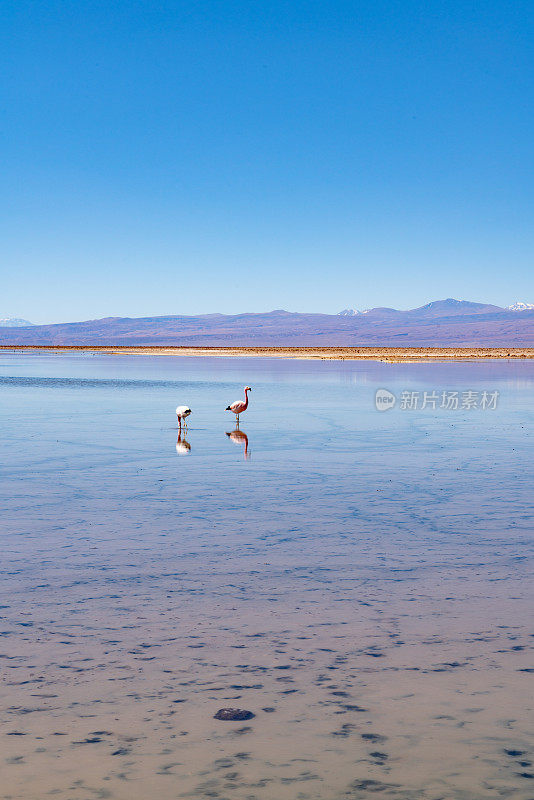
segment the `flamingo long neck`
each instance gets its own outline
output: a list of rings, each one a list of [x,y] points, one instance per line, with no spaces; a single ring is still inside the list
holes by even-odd
[[[245,389],[245,404],[244,408],[245,410],[248,406],[248,391],[249,390]]]

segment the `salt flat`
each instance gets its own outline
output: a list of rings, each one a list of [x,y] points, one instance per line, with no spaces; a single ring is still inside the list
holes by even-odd
[[[305,360],[365,360],[391,362],[413,362],[481,360],[510,360],[534,358],[534,348],[524,347],[266,347],[241,347],[227,346],[213,347],[159,346],[82,346],[74,345],[52,346],[25,345],[17,347],[0,345],[0,351],[19,354],[39,352],[53,354],[83,353],[123,355],[155,355],[162,356],[227,357],[279,358]]]

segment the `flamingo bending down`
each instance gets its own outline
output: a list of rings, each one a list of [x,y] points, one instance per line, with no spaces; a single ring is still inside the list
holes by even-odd
[[[247,409],[249,400],[248,399],[248,392],[252,391],[250,386],[244,387],[245,397],[245,401],[235,401],[225,409],[233,412],[236,416],[236,424],[239,425],[239,415]]]
[[[176,409],[176,414],[178,419],[179,429],[180,431],[182,427],[182,419],[184,422],[184,427],[187,431],[187,426],[186,419],[191,413],[191,409],[187,406],[178,406]]]

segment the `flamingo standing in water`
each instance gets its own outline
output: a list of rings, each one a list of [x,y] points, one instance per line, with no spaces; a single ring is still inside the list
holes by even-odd
[[[239,426],[239,416],[247,409],[249,400],[248,399],[248,392],[252,391],[250,386],[244,386],[245,397],[245,401],[235,401],[225,409],[233,412],[236,416],[236,425]]]
[[[179,428],[180,432],[182,428],[182,419],[184,422],[184,427],[187,431],[187,424],[186,419],[191,413],[191,409],[187,406],[183,405],[176,408],[176,413],[178,420]]]

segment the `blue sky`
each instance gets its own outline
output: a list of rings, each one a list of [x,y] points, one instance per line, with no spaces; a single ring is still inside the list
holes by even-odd
[[[102,317],[282,309],[335,312],[348,305],[412,307],[447,296],[505,304],[521,299],[534,302],[533,2],[373,0],[358,2],[202,2],[110,2],[5,0],[0,9],[0,67],[4,76],[0,90],[2,286],[0,316],[21,316],[38,323]]]

